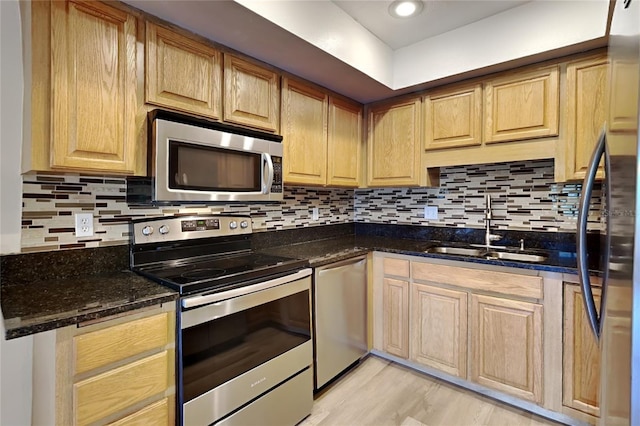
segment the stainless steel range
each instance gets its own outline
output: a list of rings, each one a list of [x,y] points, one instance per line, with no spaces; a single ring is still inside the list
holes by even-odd
[[[211,215],[187,217],[165,217],[133,221],[132,226],[131,261],[132,270],[179,292],[177,355],[178,420],[181,424],[192,426],[215,424],[223,425],[277,425],[296,424],[310,413],[313,400],[311,321],[311,269],[305,267],[306,261],[255,253],[251,249],[251,222],[250,217]]]

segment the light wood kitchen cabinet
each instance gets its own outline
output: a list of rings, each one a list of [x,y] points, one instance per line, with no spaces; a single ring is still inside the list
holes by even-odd
[[[221,103],[222,69],[221,65],[222,55],[217,49],[169,29],[147,22],[146,27],[146,53],[145,84],[146,102],[152,104],[216,119],[220,118]]]
[[[229,54],[224,54],[224,98],[223,119],[226,121],[274,132],[278,131],[280,119],[280,76],[276,72],[262,67]]]
[[[594,416],[599,416],[600,360],[600,350],[590,327],[584,308],[580,287],[576,285],[565,285],[564,291],[563,328],[563,401],[564,405]],[[594,298],[597,306],[599,306],[601,293],[600,289],[593,288]]]
[[[412,283],[410,307],[411,311],[410,323],[411,335],[410,346],[412,360],[462,378],[466,378],[467,374],[467,292],[446,289],[424,284]]]
[[[52,383],[51,388],[44,386],[34,389],[33,412],[34,423],[42,422],[49,423],[54,419],[56,424],[70,424],[79,425],[112,423],[122,425],[131,425],[150,421],[154,424],[172,425],[175,419],[175,304],[170,303],[164,306],[140,311],[122,317],[80,327],[71,326],[54,331],[52,336],[35,335],[34,344],[40,354],[34,359],[34,379],[42,383]]]
[[[362,148],[362,106],[339,98],[329,97],[329,105],[327,163],[327,185],[351,187],[359,187],[361,180]]]
[[[542,403],[543,390],[542,386],[543,372],[542,354],[543,350],[542,338],[543,306],[538,304],[481,295],[472,294],[470,319],[471,337],[471,364],[470,379],[480,384],[537,403]]]
[[[285,183],[296,184],[325,185],[326,181],[328,118],[328,94],[297,81],[284,78],[282,96],[282,122],[281,126],[284,148],[283,179]]]
[[[356,187],[360,184],[362,107],[358,104],[334,96],[330,96],[328,92],[296,80],[285,78],[283,82],[282,99],[282,121],[281,128],[285,153],[284,172],[284,182],[291,184],[326,185]]]
[[[638,77],[640,73],[639,65],[637,61],[627,61],[623,59],[615,59],[611,66],[611,97],[608,124],[609,130],[613,133],[631,133],[635,132],[638,126],[638,104],[629,93],[637,93],[639,84]],[[632,156],[636,153],[630,153]]]
[[[556,164],[556,169],[564,167],[563,180],[583,180],[587,169],[590,158],[608,115],[609,104],[608,87],[609,63],[607,56],[603,56],[596,58],[572,62],[567,65],[567,104],[565,114],[564,144],[560,145],[560,149],[565,149],[565,164]],[[596,176],[599,180],[603,178],[603,170],[601,166]],[[555,176],[560,177],[557,170]]]
[[[421,98],[412,98],[407,100],[376,105],[370,108],[368,116],[368,185],[373,187],[380,186],[416,186],[420,184],[421,152]]]
[[[485,120],[484,140],[488,143],[513,141],[525,139],[554,136],[558,136],[559,108],[559,70],[557,65],[541,69],[525,72],[512,73],[484,82],[484,114]]]
[[[133,174],[136,170],[136,116],[137,110],[136,85],[136,18],[122,10],[100,2],[57,1],[32,3],[32,63],[34,86],[32,97],[32,125],[33,129],[30,170],[65,170]]]
[[[401,280],[389,278],[385,278],[383,282],[383,347],[386,352],[404,358],[409,358],[409,282]]]
[[[482,84],[475,84],[470,86],[449,88],[429,93],[423,98],[425,121],[425,149],[430,150],[478,145],[482,144]]]

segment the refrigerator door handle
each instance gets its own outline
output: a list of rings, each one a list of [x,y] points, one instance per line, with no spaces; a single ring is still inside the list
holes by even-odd
[[[590,201],[597,171],[601,158],[605,155],[605,167],[608,172],[609,160],[606,148],[606,129],[603,129],[591,157],[582,186],[582,190],[579,202],[579,207],[577,223],[577,258],[578,276],[582,291],[585,310],[592,330],[597,341],[599,341],[600,335],[600,319],[597,311],[593,294],[588,270],[587,235],[587,225]],[[603,289],[605,284],[603,281]]]

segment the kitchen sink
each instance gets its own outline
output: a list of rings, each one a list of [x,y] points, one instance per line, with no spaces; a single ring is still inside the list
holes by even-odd
[[[544,254],[518,251],[503,250],[493,248],[489,250],[482,248],[472,248],[443,246],[436,246],[428,249],[424,252],[429,253],[452,255],[475,257],[489,259],[494,259],[538,263],[545,261],[548,257]]]
[[[425,251],[428,253],[435,253],[442,254],[457,255],[478,257],[482,257],[484,253],[484,250],[472,248],[451,247],[445,246],[439,246],[433,247]]]
[[[547,256],[537,254],[523,253],[512,252],[498,251],[490,251],[483,256],[489,259],[493,259],[510,260],[517,261],[532,262],[537,263],[542,262],[547,259]]]

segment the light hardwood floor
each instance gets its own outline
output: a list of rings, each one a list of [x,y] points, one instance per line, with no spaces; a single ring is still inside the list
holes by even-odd
[[[311,415],[301,422],[299,426],[382,426],[386,425],[419,426],[427,425],[442,426],[489,425],[493,426],[510,425],[557,425],[555,423],[535,415],[506,405],[391,362],[370,355],[357,367],[316,397]]]

